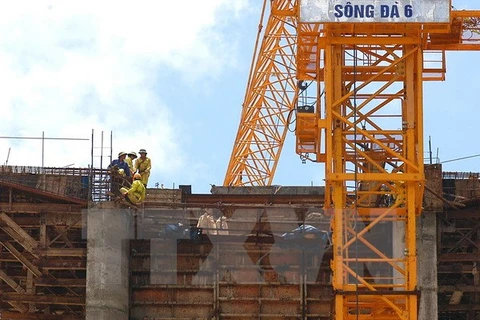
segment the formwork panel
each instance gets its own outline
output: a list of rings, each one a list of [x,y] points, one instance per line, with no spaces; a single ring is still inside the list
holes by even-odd
[[[157,319],[184,318],[198,319],[208,317],[213,320],[254,319],[313,319],[320,320],[320,311],[329,310],[331,302],[307,296],[307,286],[326,286],[325,282],[331,278],[327,274],[328,262],[319,277],[321,266],[326,258],[324,244],[317,241],[297,241],[288,239],[282,236],[285,232],[290,232],[301,224],[295,211],[291,208],[273,210],[253,209],[234,210],[228,217],[229,234],[206,234],[194,239],[183,238],[174,241],[158,239],[132,241],[131,263],[131,287],[134,307],[131,315],[134,319],[153,318]],[[161,221],[161,212],[156,212],[156,222]],[[310,289],[310,294],[315,295],[322,291]],[[147,290],[159,291],[157,296]],[[172,284],[158,282],[173,280]],[[197,310],[197,314],[191,314],[189,310]],[[162,304],[168,304],[170,308],[165,308]],[[314,305],[308,310],[308,304]],[[307,316],[307,312],[311,312],[311,317]]]
[[[171,304],[157,305],[137,304],[132,306],[130,316],[130,320],[159,319],[211,319],[213,312],[213,307],[210,305],[185,305]]]
[[[219,292],[219,296],[224,299],[248,298],[252,299],[257,298],[260,294],[260,288],[257,284],[245,285],[224,284],[220,286]]]
[[[260,287],[260,297],[268,299],[275,299],[283,301],[298,300],[300,296],[300,285],[291,285],[285,284],[271,285],[267,284]]]
[[[133,293],[133,302],[141,301],[143,303],[173,303],[171,304],[180,303],[197,304],[204,303],[211,304],[214,299],[213,294],[213,290],[210,288],[188,287],[175,287],[159,288],[152,287],[143,289],[137,288]]]
[[[261,309],[260,307],[261,314],[265,314],[272,315],[276,314],[280,317],[284,315],[297,315],[301,314],[300,297],[295,300],[284,299],[282,300],[261,300]]]
[[[245,314],[254,315],[258,315],[259,311],[259,301],[255,299],[249,300],[240,300],[236,299],[234,300],[229,300],[221,301],[220,306],[220,314],[228,316],[229,315]]]

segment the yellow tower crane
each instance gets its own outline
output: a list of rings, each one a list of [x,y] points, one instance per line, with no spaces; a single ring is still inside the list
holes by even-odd
[[[226,186],[259,186],[271,184],[289,126],[295,121],[296,151],[303,159],[325,164],[325,208],[332,216],[333,245],[332,280],[335,293],[335,319],[417,319],[416,217],[421,212],[424,186],[423,147],[423,82],[445,80],[445,51],[450,50],[480,50],[480,11],[452,11],[451,0],[368,0],[354,1],[330,0],[264,0],[257,39],[238,131],[224,182]],[[369,237],[380,225],[390,223],[402,243],[393,245],[388,249],[380,242]]]

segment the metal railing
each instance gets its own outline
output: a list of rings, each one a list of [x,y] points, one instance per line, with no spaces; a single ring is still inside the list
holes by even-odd
[[[22,186],[57,195],[96,202],[101,201],[108,200],[108,193],[111,188],[111,181],[109,173],[107,169],[85,168],[68,168],[46,167],[20,166],[0,166],[0,180],[12,184],[17,184]]]

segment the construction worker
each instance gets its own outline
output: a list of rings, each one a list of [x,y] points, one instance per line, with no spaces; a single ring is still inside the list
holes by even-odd
[[[135,171],[134,167],[133,162],[137,157],[136,152],[132,151],[128,153],[126,159],[125,157],[125,162],[128,164],[129,168],[131,174],[133,174]]]
[[[201,228],[202,229],[204,234],[217,234],[217,226],[214,217],[213,213],[213,209],[209,208],[207,208],[202,216],[200,216],[198,221],[197,224],[197,228]]]
[[[394,183],[396,190],[395,206],[400,207],[404,206],[406,195],[405,181],[401,180],[399,180]],[[403,174],[403,172],[402,171],[398,171],[397,174]]]
[[[118,155],[118,159],[113,160],[111,164],[107,168],[112,171],[112,173],[116,172],[122,176],[130,177],[131,175],[130,169],[127,162],[125,160],[127,153],[122,151]]]
[[[111,164],[107,167],[110,172],[111,176],[111,193],[115,195],[119,195],[118,194],[120,187],[130,184],[130,177],[131,173],[127,163],[125,162],[125,158],[127,153],[122,151],[118,155],[118,159],[113,160]]]
[[[151,168],[151,162],[150,158],[147,157],[147,153],[145,149],[140,149],[139,152],[140,156],[135,162],[135,166],[134,166],[137,172],[141,174],[142,178],[142,182],[146,188],[147,186]]]
[[[142,178],[141,174],[137,173],[135,173],[133,177],[133,182],[130,188],[127,188],[123,187],[120,189],[120,193],[124,196],[126,201],[136,205],[140,203],[145,200],[146,194],[146,189],[142,182]]]

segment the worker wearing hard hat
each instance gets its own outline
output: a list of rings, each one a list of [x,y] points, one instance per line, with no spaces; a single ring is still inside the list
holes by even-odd
[[[126,159],[125,157],[125,162],[128,164],[130,172],[131,173],[133,174],[135,171],[134,167],[133,162],[137,157],[136,152],[132,151],[128,153]]]
[[[133,182],[130,188],[121,187],[120,192],[125,198],[125,200],[135,205],[139,204],[140,203],[145,200],[146,194],[146,189],[142,182],[142,177],[139,173],[135,173],[133,177]]]
[[[111,164],[107,168],[113,172],[115,171],[122,176],[130,177],[131,176],[131,172],[127,162],[125,160],[127,153],[122,151],[118,155],[118,159],[113,160]]]
[[[140,149],[139,152],[140,156],[137,160],[136,158],[135,164],[134,166],[136,171],[141,174],[142,178],[142,182],[146,188],[150,174],[151,166],[151,162],[150,158],[147,157],[147,151],[144,149]]]

